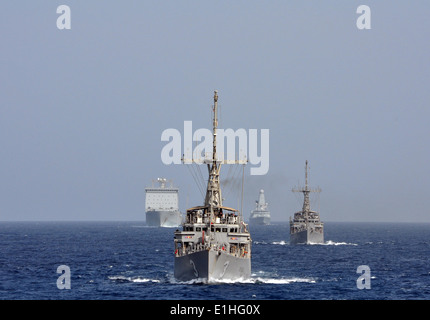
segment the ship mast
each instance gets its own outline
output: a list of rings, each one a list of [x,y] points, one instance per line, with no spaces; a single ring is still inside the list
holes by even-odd
[[[319,193],[321,190],[320,188],[314,189],[310,189],[308,185],[308,172],[309,168],[308,166],[308,162],[306,159],[305,172],[305,186],[304,188],[296,189],[291,190],[294,192],[299,192],[303,193],[304,197],[304,201],[302,211],[302,213],[306,219],[311,211],[310,206],[310,193],[313,192]]]
[[[208,207],[211,214],[213,214],[215,208],[222,206],[222,201],[220,185],[219,179],[220,175],[220,171],[221,163],[218,163],[217,158],[217,146],[216,142],[218,122],[217,111],[218,113],[218,93],[216,89],[214,92],[214,100],[213,111],[214,115],[213,120],[213,147],[212,158],[207,165],[208,165],[209,176],[206,193],[204,205]]]
[[[308,162],[306,159],[305,172],[305,187],[303,191],[304,197],[303,211],[305,212],[309,212],[310,210],[310,199],[309,195],[310,191],[308,187]]]

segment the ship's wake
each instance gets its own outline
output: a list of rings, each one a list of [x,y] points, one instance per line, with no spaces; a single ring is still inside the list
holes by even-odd
[[[155,279],[151,279],[137,276],[135,277],[115,276],[109,276],[108,279],[119,283],[158,283],[162,281]]]
[[[329,240],[323,243],[310,243],[307,245],[314,245],[331,246],[331,245],[335,246],[344,245],[357,246],[358,244],[353,243],[341,242],[337,242]],[[286,245],[290,245],[290,243],[286,241],[282,240],[280,241],[274,241],[270,242],[260,241],[255,241],[254,244],[259,245],[279,245],[283,246]],[[298,244],[301,245],[306,245],[304,244]]]
[[[357,246],[358,244],[353,243],[341,242],[337,242],[329,240],[323,243],[309,243],[309,245],[335,245],[333,246],[346,245]]]
[[[287,242],[283,240],[279,241],[268,242],[264,241],[254,241],[253,243],[256,245],[271,245],[269,244],[276,245],[289,245],[289,242]]]
[[[109,276],[108,279],[114,282],[119,283],[156,284],[190,285],[200,285],[245,284],[265,284],[282,285],[294,283],[316,283],[316,280],[312,278],[300,277],[293,276],[289,277],[284,276],[280,277],[275,273],[269,272],[259,271],[251,274],[251,277],[247,278],[227,279],[211,280],[209,281],[205,278],[198,278],[187,281],[180,281],[174,277],[173,273],[168,272],[163,276],[159,277],[127,276],[121,275],[113,276]]]
[[[256,277],[252,277],[247,279],[227,280],[220,280],[214,283],[229,283],[250,284],[287,284],[299,282],[304,283],[315,283],[315,280],[310,278],[300,278],[296,277],[286,278],[274,278]]]
[[[162,280],[158,279],[153,279],[136,276],[137,277],[113,276],[107,277],[111,280],[118,283],[163,283],[185,285],[206,285],[239,284],[267,284],[282,285],[294,283],[315,283],[316,281],[311,278],[289,277],[284,277],[278,278],[259,276],[253,275],[251,278],[225,279],[207,281],[207,279],[203,278],[199,278],[186,281],[180,281],[176,279],[172,276]]]

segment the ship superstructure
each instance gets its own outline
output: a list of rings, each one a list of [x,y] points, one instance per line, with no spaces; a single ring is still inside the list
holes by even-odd
[[[203,205],[194,207],[187,210],[185,220],[182,226],[182,231],[177,230],[174,234],[175,255],[174,262],[174,277],[181,281],[187,281],[195,279],[201,279],[205,282],[242,279],[250,278],[251,272],[251,236],[240,212],[235,209],[223,206],[220,185],[220,170],[222,161],[217,160],[217,129],[218,123],[217,112],[218,92],[214,91],[213,120],[213,149],[212,156],[205,161],[209,172],[205,197]],[[238,160],[237,164],[244,164]]]
[[[303,193],[304,199],[302,210],[295,213],[292,220],[290,216],[290,244],[299,244],[324,243],[324,224],[320,221],[320,217],[318,212],[311,210],[310,205],[310,192],[321,193],[321,188],[310,189],[308,185],[308,162],[306,159],[305,174],[305,187],[294,189],[291,191]]]
[[[266,203],[265,198],[264,190],[262,188],[259,193],[259,198],[257,202],[256,200],[256,205],[255,209],[251,211],[251,213],[249,221],[250,225],[269,225],[270,223],[271,215],[270,217],[270,212],[268,210],[268,203]]]
[[[152,187],[145,188],[146,196],[145,206],[146,212],[146,223],[148,226],[167,227],[176,227],[180,225],[182,221],[182,216],[179,210],[178,197],[179,189],[171,185],[166,187],[167,179],[165,178],[158,178],[157,181],[159,185],[158,187],[154,187],[154,181]]]

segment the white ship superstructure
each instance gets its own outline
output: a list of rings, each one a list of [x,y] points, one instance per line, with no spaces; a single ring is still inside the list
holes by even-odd
[[[178,195],[179,189],[171,185],[168,187],[166,186],[167,180],[166,178],[158,178],[157,181],[159,184],[158,188],[154,186],[145,188],[146,196],[145,206],[146,214],[146,224],[149,226],[172,227],[176,227],[180,225],[182,221],[182,216],[179,210],[179,199]]]

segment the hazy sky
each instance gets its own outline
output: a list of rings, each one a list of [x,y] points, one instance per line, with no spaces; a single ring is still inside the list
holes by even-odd
[[[248,217],[262,187],[274,221],[285,221],[302,206],[302,197],[291,192],[291,188],[303,183],[305,159],[310,163],[310,185],[323,188],[318,200],[312,207],[320,210],[322,221],[396,221],[430,222],[428,194],[430,190],[430,62],[430,1],[321,1],[250,0],[138,1],[37,1],[5,0],[0,4],[0,220],[145,220],[144,188],[158,177],[171,178],[180,189],[180,209],[202,204],[202,197],[186,165],[164,165],[161,161],[161,133],[169,127],[183,131],[184,120],[193,121],[193,128],[211,128],[211,108],[214,90],[218,89],[221,112],[220,128],[270,129],[270,169],[266,176],[249,176],[249,167],[245,171],[244,217]],[[63,3],[71,8],[71,30],[58,30],[56,8]],[[358,30],[356,8],[363,3],[371,8],[371,30]],[[224,194],[228,205],[237,207],[238,199]],[[203,175],[207,176],[207,168],[201,167]]]

